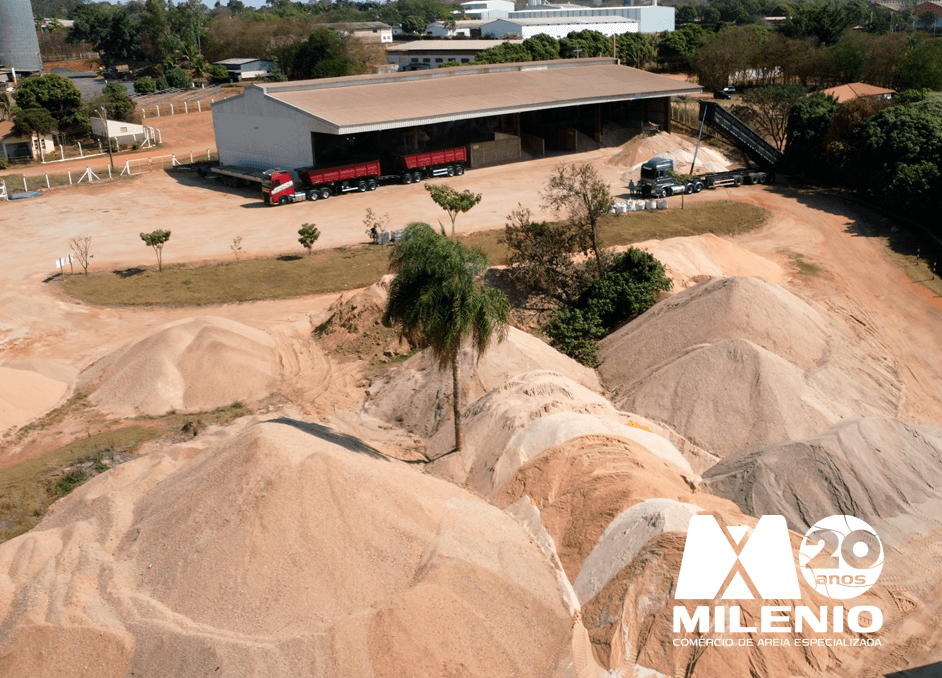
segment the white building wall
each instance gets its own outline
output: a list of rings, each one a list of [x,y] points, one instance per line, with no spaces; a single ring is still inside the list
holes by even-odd
[[[146,134],[144,126],[126,122],[113,120],[108,120],[103,122],[100,118],[91,117],[91,126],[93,135],[97,137],[114,139],[120,144],[130,144],[136,142],[142,141],[146,138]]]
[[[293,169],[315,165],[310,138],[311,131],[329,131],[317,128],[316,121],[287,106],[265,98],[261,90],[249,87],[244,95],[217,102],[212,109],[216,143],[221,164],[256,167],[267,169]]]
[[[600,23],[584,23],[572,24],[568,23],[552,24],[522,24],[516,23],[511,20],[500,19],[485,25],[482,29],[482,37],[487,38],[498,38],[511,33],[517,34],[526,39],[537,35],[544,34],[559,39],[566,37],[572,32],[587,30],[597,31],[603,35],[608,36],[639,32],[639,24],[634,22]]]
[[[675,30],[675,11],[674,7],[659,6],[641,6],[639,7],[628,7],[628,17],[640,21],[640,33],[648,33],[671,32]]]
[[[640,22],[639,32],[644,33],[670,32],[675,30],[675,11],[674,7],[656,6],[619,7],[574,9],[530,9],[511,12],[509,19],[540,18],[565,20],[566,17],[623,16]]]

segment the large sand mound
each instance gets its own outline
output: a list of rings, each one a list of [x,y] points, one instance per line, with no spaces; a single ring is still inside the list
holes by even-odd
[[[570,439],[590,433],[619,437],[635,441],[688,477],[696,477],[689,463],[670,441],[630,424],[630,419],[618,412],[601,396],[554,372],[534,371],[520,375],[479,399],[466,409],[462,417],[465,445],[460,453],[449,453],[454,447],[454,429],[442,428],[429,442],[429,456],[436,460],[426,468],[429,473],[458,484],[465,484],[487,497],[492,497],[516,472],[522,465],[545,451]]]
[[[58,503],[37,529],[0,546],[0,655],[4,676],[30,678],[65,675],[189,677],[199,675],[278,677],[321,676],[550,676],[569,651],[571,619],[550,563],[511,517],[460,489],[381,458],[358,441],[315,425],[283,419],[249,426],[203,450],[193,443],[136,460],[103,474]]]
[[[626,167],[629,173],[636,175],[642,164],[653,158],[658,156],[674,160],[675,169],[680,172],[689,172],[696,148],[696,140],[682,135],[661,132],[654,135],[638,135],[622,145],[618,152],[607,160],[608,164],[618,167]],[[732,166],[731,162],[722,152],[701,144],[696,160],[695,173],[724,171]]]
[[[184,411],[200,411],[227,405],[235,401],[254,401],[267,395],[276,387],[280,374],[275,341],[265,332],[225,318],[207,316],[180,320],[162,326],[101,360],[80,376],[79,389],[90,394],[89,400],[101,409],[119,416],[129,416],[138,414],[159,415],[171,410]]]
[[[750,277],[712,279],[663,301],[601,342],[601,374],[618,407],[665,423],[697,445],[721,457],[750,445],[804,438],[821,432],[843,418],[865,415],[895,415],[903,388],[895,367],[869,339],[828,318],[791,293],[767,281]]]
[[[66,382],[33,370],[3,365],[0,369],[0,431],[26,422],[54,406],[65,393],[69,386]]]
[[[672,281],[671,293],[676,293],[695,285],[707,277],[755,276],[779,284],[784,280],[784,272],[778,264],[744,249],[732,241],[710,234],[643,241],[630,246],[647,251],[665,266],[666,274]],[[628,247],[618,246],[614,251],[624,251]]]
[[[408,360],[400,367],[371,386],[365,410],[372,415],[396,423],[421,436],[430,437],[452,419],[452,376],[450,370],[440,370],[427,351],[423,351]],[[543,369],[558,372],[588,389],[598,392],[602,390],[596,373],[557,351],[538,338],[511,327],[504,341],[499,343],[494,339],[479,361],[475,362],[472,352],[467,348],[462,351],[459,360],[462,404],[467,405],[516,375],[531,370]]]
[[[705,474],[704,489],[733,501],[747,514],[757,516],[768,514],[784,515],[791,529],[803,533],[818,519],[832,515],[853,515],[871,524],[885,541],[895,543],[927,530],[942,527],[942,431],[905,424],[889,418],[871,417],[842,422],[825,433],[800,441],[766,445],[727,457]]]

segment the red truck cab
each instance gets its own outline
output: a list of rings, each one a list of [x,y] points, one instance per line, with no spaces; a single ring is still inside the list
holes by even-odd
[[[296,192],[293,178],[289,172],[276,169],[265,171],[262,183],[262,190],[265,202],[269,205],[284,204],[295,201],[295,194]]]

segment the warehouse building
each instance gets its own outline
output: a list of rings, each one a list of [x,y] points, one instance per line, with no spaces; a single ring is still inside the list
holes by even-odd
[[[515,35],[524,39],[543,34],[559,39],[564,38],[571,33],[586,30],[595,31],[605,36],[621,35],[627,33],[638,33],[640,25],[638,21],[619,16],[583,16],[559,18],[551,16],[549,17],[508,19],[496,19],[481,26],[482,37],[495,39]]]
[[[523,39],[506,41],[496,40],[472,40],[422,40],[405,43],[399,43],[387,46],[387,64],[396,65],[398,71],[425,70],[439,67],[446,63],[453,61],[463,64],[469,63],[481,52],[508,42],[521,45]]]
[[[639,26],[638,32],[649,34],[675,31],[675,9],[671,7],[653,5],[613,7],[596,7],[590,8],[569,4],[551,5],[543,4],[512,12],[508,16],[508,20],[543,18],[563,22],[567,19],[578,18],[584,20],[608,16],[619,16],[638,22]]]
[[[670,130],[670,96],[698,93],[701,87],[621,65],[612,57],[458,67],[425,71],[251,85],[242,95],[217,102],[212,109],[216,140],[221,164],[270,168],[324,167],[367,159],[389,160],[396,155],[467,145],[472,167],[512,161],[553,151],[575,151],[585,148],[581,140],[601,141],[603,129],[617,126],[639,130],[652,124]]]

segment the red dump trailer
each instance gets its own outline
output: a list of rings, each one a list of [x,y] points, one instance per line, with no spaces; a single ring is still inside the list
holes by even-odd
[[[279,205],[306,200],[326,199],[333,195],[354,191],[362,192],[375,190],[380,184],[394,181],[410,184],[429,177],[463,175],[467,160],[467,147],[439,150],[397,157],[391,162],[390,172],[383,174],[380,160],[371,160],[328,168],[305,168],[289,171],[276,169],[265,171],[262,183],[262,190],[265,202],[270,205]]]

